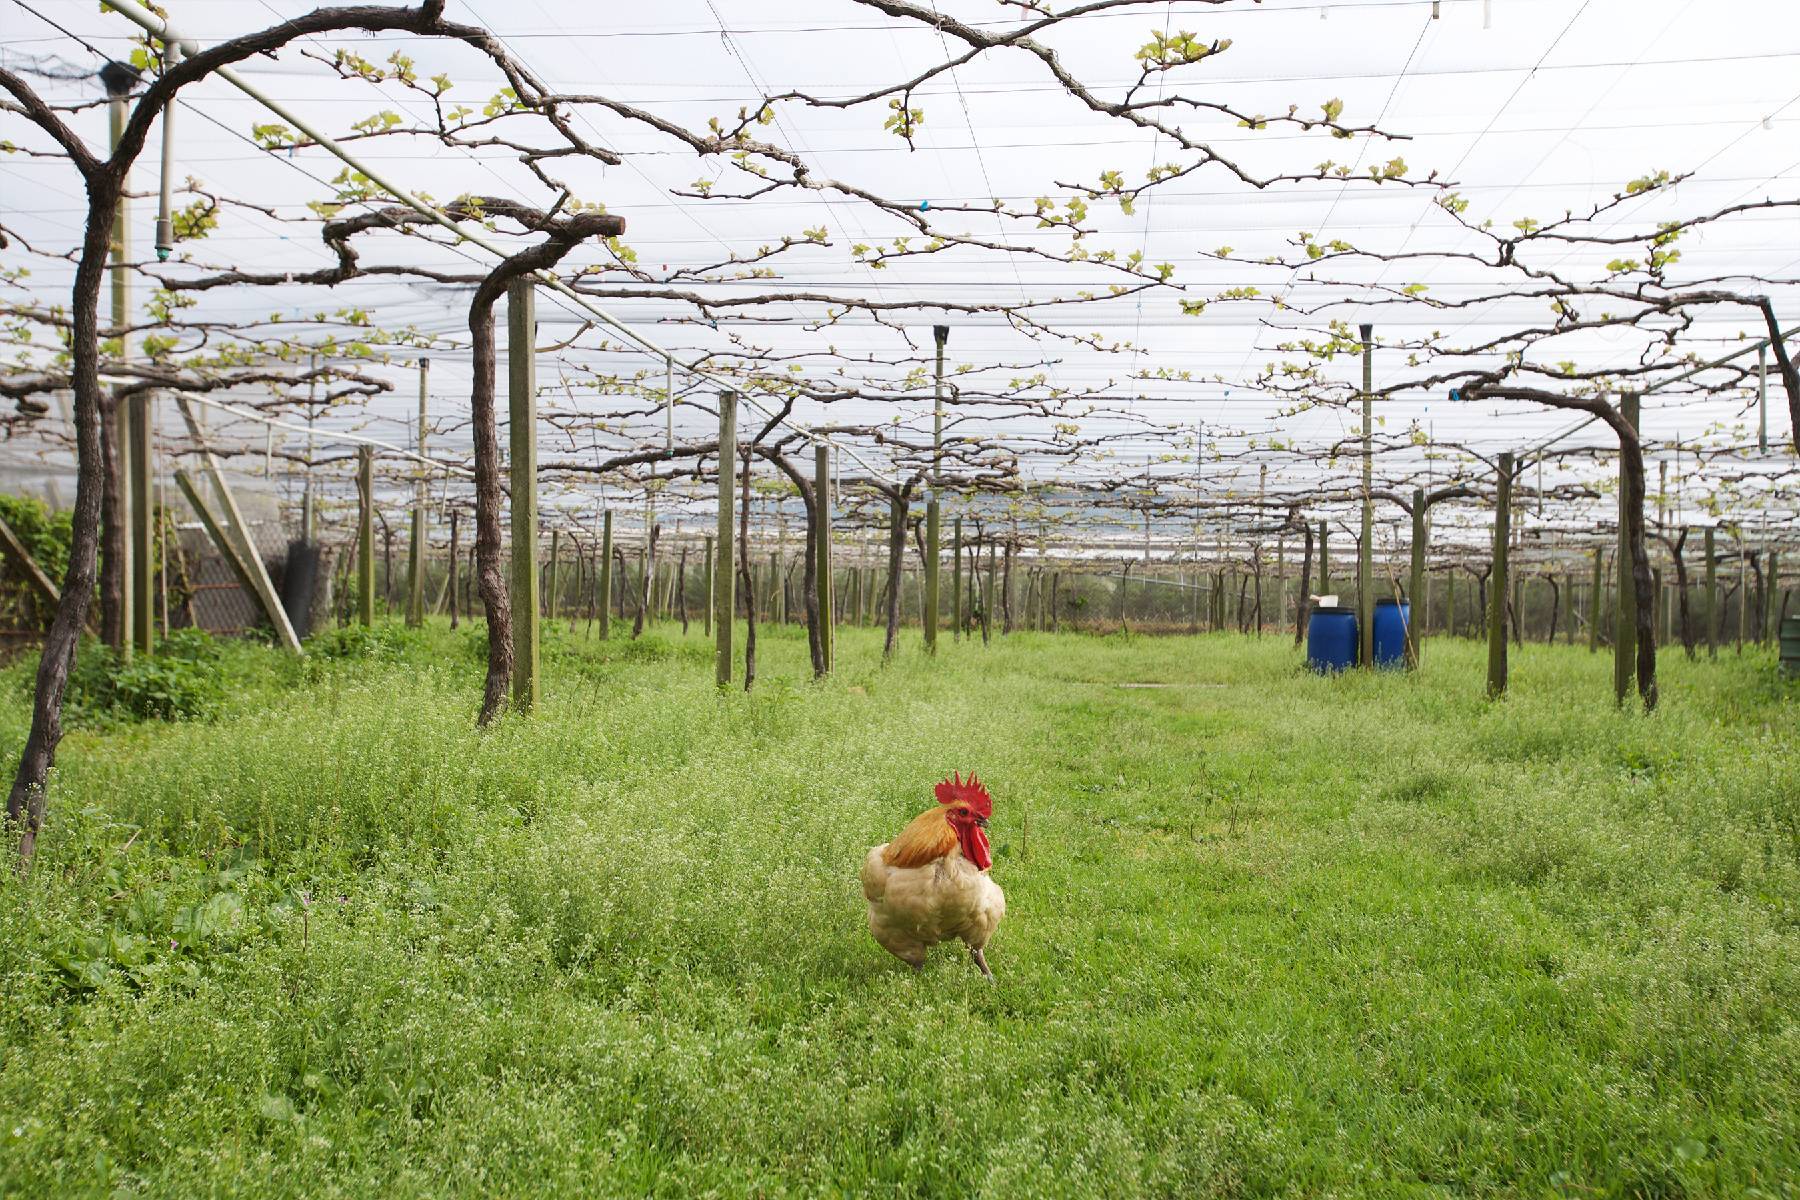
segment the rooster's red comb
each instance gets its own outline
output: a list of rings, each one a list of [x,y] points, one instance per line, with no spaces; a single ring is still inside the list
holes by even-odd
[[[953,775],[952,779],[939,782],[934,789],[939,804],[950,805],[962,803],[983,819],[992,815],[992,798],[973,772],[966,781],[962,780],[959,773]]]

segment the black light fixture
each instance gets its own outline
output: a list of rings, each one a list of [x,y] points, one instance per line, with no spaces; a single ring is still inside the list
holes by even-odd
[[[106,89],[109,98],[121,99],[129,93],[141,77],[138,70],[125,63],[114,60],[108,60],[99,71],[98,75]]]

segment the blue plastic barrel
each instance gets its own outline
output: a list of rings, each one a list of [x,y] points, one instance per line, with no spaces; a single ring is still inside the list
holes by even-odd
[[[1313,610],[1308,621],[1307,642],[1307,660],[1309,668],[1320,673],[1343,671],[1355,665],[1358,642],[1358,627],[1354,609],[1340,606],[1320,606]]]
[[[1383,599],[1376,602],[1373,618],[1374,661],[1378,667],[1401,667],[1405,665],[1407,624],[1410,618],[1410,604],[1392,599]]]

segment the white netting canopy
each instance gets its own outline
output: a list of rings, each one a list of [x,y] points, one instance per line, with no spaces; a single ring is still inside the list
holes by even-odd
[[[238,67],[241,77],[387,180],[439,207],[471,195],[566,215],[596,204],[627,222],[622,237],[584,240],[554,269],[583,299],[538,288],[539,440],[547,520],[590,529],[599,506],[705,515],[712,464],[679,450],[715,437],[720,386],[743,388],[747,436],[779,409],[795,462],[812,470],[805,435],[830,437],[851,516],[885,517],[886,504],[858,482],[903,483],[931,466],[935,324],[948,326],[947,477],[966,506],[1087,547],[1150,542],[1172,551],[1353,511],[1361,479],[1358,324],[1373,326],[1375,486],[1386,494],[1471,482],[1477,495],[1438,510],[1443,540],[1476,544],[1488,520],[1481,489],[1499,450],[1521,454],[1533,528],[1578,539],[1612,526],[1618,440],[1604,422],[1531,400],[1463,396],[1483,371],[1578,397],[1642,391],[1641,429],[1658,508],[1668,525],[1723,522],[1776,537],[1796,515],[1788,403],[1766,349],[1765,295],[1777,320],[1800,320],[1799,22],[1779,0],[1409,0],[1090,4],[1053,12],[1021,3],[679,0],[648,7],[456,0],[446,19],[490,33],[492,44],[398,32],[311,34]],[[323,225],[396,206],[396,199],[228,80],[210,76],[179,93],[170,164],[181,238],[166,265],[154,257],[161,126],[132,173],[128,358],[197,377],[275,363],[291,376],[207,390],[210,433],[246,478],[293,502],[306,475],[339,500],[351,496],[348,434],[413,445],[418,359],[428,357],[433,495],[456,504],[468,485],[469,297],[500,256],[429,223],[356,233],[357,272],[329,285],[297,279],[336,265]],[[3,114],[9,371],[53,373],[85,212],[80,175],[49,138],[15,112]],[[95,6],[0,2],[0,64],[30,80],[92,147],[107,144],[104,61],[143,58],[143,29]],[[52,401],[11,421],[4,462],[17,479],[53,475],[73,461],[67,412]],[[302,5],[183,0],[167,10],[178,34],[203,48],[310,11]],[[515,220],[465,226],[508,254],[542,239]],[[383,455],[384,490],[410,488],[415,461]],[[500,62],[523,68],[554,105],[522,100]],[[183,453],[186,429],[162,406],[161,453]],[[672,445],[678,454],[601,469],[616,457]]]

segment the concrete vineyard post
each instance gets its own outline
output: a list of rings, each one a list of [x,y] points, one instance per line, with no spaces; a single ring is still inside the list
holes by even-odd
[[[601,554],[597,603],[600,640],[609,640],[610,629],[613,583],[613,515],[609,508],[603,512]]]
[[[1637,646],[1635,579],[1631,565],[1631,543],[1627,530],[1626,507],[1626,477],[1625,455],[1621,451],[1618,511],[1618,543],[1615,553],[1618,568],[1617,607],[1615,617],[1614,660],[1614,686],[1616,703],[1622,707],[1634,683]],[[1621,416],[1634,429],[1638,428],[1639,400],[1636,393],[1626,392],[1621,397]]]
[[[458,573],[459,567],[459,510],[451,508],[450,513],[449,556],[447,562],[446,591],[449,606],[450,626],[454,631],[459,625]]]
[[[705,601],[703,605],[703,635],[710,638],[713,632],[713,606],[714,535],[709,534],[705,536],[703,568],[703,590]]]
[[[1765,625],[1761,637],[1766,645],[1777,641],[1779,617],[1777,598],[1782,594],[1779,583],[1780,576],[1779,555],[1777,548],[1771,547],[1768,552],[1766,575],[1764,609]]]
[[[1514,458],[1512,452],[1502,452],[1499,458],[1489,600],[1488,629],[1489,644],[1487,693],[1490,698],[1499,698],[1506,693],[1508,672],[1507,622],[1506,617],[1511,495]]]
[[[1738,605],[1737,610],[1736,651],[1741,653],[1746,631],[1746,619],[1749,603],[1748,549],[1740,532],[1738,539],[1739,563]]]
[[[149,393],[139,393],[128,400],[125,453],[128,495],[129,547],[127,556],[129,605],[125,615],[132,646],[141,653],[149,653],[153,649],[154,629],[154,529],[155,507],[152,494],[152,450],[153,402]]]
[[[1522,646],[1523,638],[1524,597],[1524,576],[1522,572],[1512,575],[1512,599],[1509,611],[1514,644]]]
[[[932,655],[936,653],[940,605],[940,493],[942,485],[942,452],[945,348],[949,332],[948,325],[934,325],[935,352],[935,383],[932,473],[927,501],[922,623],[925,650]]]
[[[1716,551],[1716,529],[1709,526],[1704,532],[1704,548],[1705,608],[1704,623],[1707,648],[1709,657],[1716,657],[1719,624],[1718,617],[1718,589]]]
[[[940,595],[940,567],[939,563],[940,521],[939,501],[934,487],[927,501],[922,621],[924,646],[928,654],[935,654],[937,647],[938,619]]]
[[[357,448],[359,516],[357,548],[358,590],[358,623],[365,628],[373,624],[374,602],[374,529],[372,491],[372,447],[364,445]]]
[[[1603,579],[1605,550],[1603,546],[1595,546],[1591,576],[1589,602],[1589,653],[1597,653],[1600,642],[1600,626],[1602,618]]]
[[[816,594],[822,655],[825,672],[833,668],[833,621],[831,547],[832,499],[829,444],[819,441],[815,446],[815,470],[814,483],[817,512],[814,552]]]
[[[544,605],[546,621],[554,622],[557,616],[557,602],[559,586],[560,528],[553,528],[551,552],[546,572]]]
[[[735,598],[734,535],[734,469],[737,457],[736,438],[737,393],[726,390],[720,395],[718,453],[718,506],[716,536],[716,557],[713,563],[712,614],[715,640],[714,655],[716,685],[724,690],[732,683],[732,639]]]
[[[118,652],[123,662],[131,659],[137,624],[134,603],[136,578],[134,549],[136,527],[131,509],[137,491],[131,472],[132,423],[137,400],[114,398],[115,413],[110,419],[102,413],[118,436],[110,451],[125,485],[122,490],[120,518],[126,528],[118,546],[119,606]],[[126,330],[131,326],[130,285],[132,269],[128,262],[130,220],[129,175],[127,171],[121,182],[109,244],[111,320],[114,330]],[[126,100],[140,81],[137,72],[121,63],[108,62],[99,73],[108,95],[109,148],[116,153],[127,126]],[[129,336],[121,336],[116,362],[128,359]]]
[[[1373,523],[1372,467],[1373,463],[1372,432],[1372,324],[1361,324],[1360,329],[1362,352],[1362,438],[1361,519],[1357,569],[1357,605],[1360,645],[1360,663],[1366,670],[1374,667],[1373,593],[1372,549]]]
[[[427,491],[427,473],[423,464],[415,464],[415,484],[408,561],[408,595],[405,619],[407,626],[422,626],[424,617],[424,581]],[[416,450],[422,459],[426,451],[428,402],[429,358],[421,358],[419,365],[418,388],[418,414],[416,436]]]
[[[1278,533],[1275,576],[1275,596],[1272,609],[1274,626],[1278,631],[1285,628],[1286,603],[1285,586],[1285,531]]]
[[[1320,519],[1318,532],[1319,554],[1318,593],[1322,595],[1330,592],[1328,525],[1326,520]]]
[[[1425,491],[1421,486],[1414,489],[1411,523],[1410,569],[1407,600],[1411,607],[1406,623],[1406,649],[1408,665],[1416,669],[1421,663],[1424,630],[1421,600],[1427,587],[1426,576],[1426,541],[1427,537]]]
[[[953,641],[960,641],[964,624],[962,540],[962,519],[960,514],[953,519],[953,531],[952,542],[953,558],[952,599]]]
[[[984,645],[991,641],[991,620],[996,591],[997,564],[995,544],[990,536],[988,543],[988,554],[981,609],[982,638]]]
[[[507,286],[508,379],[509,399],[509,474],[511,509],[512,603],[514,626],[513,703],[521,712],[531,712],[538,702],[540,653],[539,582],[537,554],[538,527],[535,342],[535,289],[529,279],[511,281]]]

